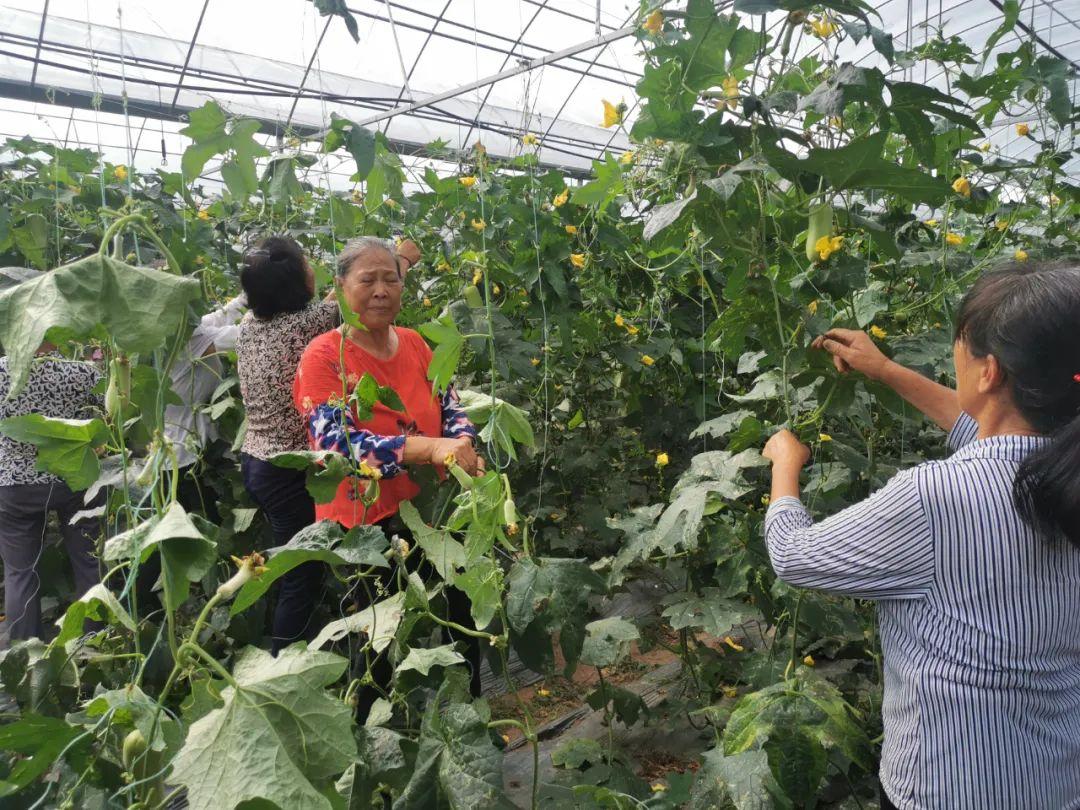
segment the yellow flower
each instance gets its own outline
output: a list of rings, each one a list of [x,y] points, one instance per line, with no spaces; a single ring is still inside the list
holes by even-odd
[[[655,362],[654,358],[646,354],[643,354],[640,359],[641,363],[646,366],[653,366]]]
[[[542,363],[541,362],[540,358],[536,357],[532,357],[530,361],[531,363],[534,367],[538,366]]]
[[[577,234],[578,230],[577,226],[571,224],[565,225],[565,231],[567,234],[572,236]]]
[[[815,661],[811,655],[807,655],[803,660],[804,665],[811,667],[815,667]]]
[[[1007,220],[997,220],[995,223],[995,227],[999,232],[1003,232],[1008,229],[1009,224]]]
[[[737,643],[729,636],[725,636],[722,641],[733,650],[737,652],[741,652],[745,650],[743,646]]]
[[[828,119],[828,124],[832,127],[838,129],[843,129],[843,121],[841,117],[833,116]]]
[[[484,230],[486,226],[485,220],[481,219],[471,219],[471,226],[474,230],[479,232]]]
[[[442,259],[436,266],[436,270],[443,272],[448,272],[452,269],[449,263]]]
[[[633,325],[629,324],[625,327],[629,335],[637,335],[639,331],[639,328]]]
[[[816,315],[818,310],[819,304],[818,300],[816,299],[810,302],[807,306],[808,312],[812,315]]]
[[[663,792],[667,789],[665,785],[659,782],[651,785],[651,791],[655,793]]]
[[[1029,135],[1030,129],[1028,123],[1017,123],[1016,126],[1016,132],[1019,137],[1024,137]]]
[[[766,494],[761,497],[761,504],[766,507],[770,506],[771,500],[771,495]]]
[[[580,253],[575,253],[570,255],[570,259],[573,266],[580,269],[585,267],[587,259],[586,254]]]
[[[569,189],[564,187],[564,190],[554,197],[551,204],[556,208],[563,206],[568,201],[569,193]]]
[[[117,166],[114,170],[114,175],[115,179],[119,181],[123,181],[127,178],[128,174],[127,169],[123,166]]]
[[[725,686],[722,690],[724,697],[731,699],[737,697],[738,693],[737,688],[733,686]]]
[[[822,39],[826,39],[837,32],[838,26],[832,22],[828,15],[824,15],[821,17],[810,20],[811,29],[814,35]]]
[[[655,37],[661,32],[664,20],[663,13],[658,9],[647,16],[641,27]]]
[[[1021,262],[1028,260],[1028,253],[1022,249],[1017,249],[1014,254],[1014,260]]]
[[[988,142],[984,142],[979,146],[979,150],[985,153],[989,151],[992,145]]]
[[[659,452],[656,457],[656,466],[662,468],[669,464],[669,455],[665,452]]]
[[[954,181],[951,188],[957,193],[969,198],[971,194],[971,188],[970,181],[965,177],[961,176]]]
[[[502,734],[501,737],[505,744],[509,744],[511,742],[511,738],[509,734]]]
[[[869,332],[871,336],[877,339],[883,339],[887,336],[887,332],[882,328],[876,325],[871,325]]]
[[[818,253],[821,260],[825,261],[835,252],[839,251],[843,243],[844,237],[840,236],[831,237],[827,236],[822,236],[815,244],[815,249]]]
[[[619,160],[620,164],[624,165],[629,165],[633,163],[635,159],[635,153],[632,151],[626,151],[621,155]]]
[[[625,326],[625,320],[621,314],[616,314],[614,321],[615,325],[621,328]]]
[[[483,278],[483,274],[480,269],[476,269],[472,278],[472,284],[477,287],[481,282]]]
[[[522,137],[521,141],[524,146],[533,146],[539,144],[539,139],[536,135],[531,133],[528,133]]]
[[[963,244],[965,240],[962,235],[950,232],[945,234],[945,240],[947,244],[955,246]]]
[[[826,433],[819,433],[819,441],[823,443],[833,441],[832,436]]]
[[[197,214],[197,218],[203,221],[208,221],[210,217],[209,212],[205,209],[200,209]]]
[[[602,100],[603,110],[603,118],[602,127],[607,128],[621,124],[626,110],[626,106],[624,102],[620,102],[618,106],[612,104],[605,99]]]
[[[426,297],[423,300],[423,306],[428,307],[432,305],[430,298]]]
[[[721,84],[725,99],[725,103],[729,109],[734,109],[737,105],[737,101],[739,97],[739,92],[738,79],[732,75],[728,75],[723,80]]]
[[[496,284],[492,286],[492,293],[496,295],[497,295],[501,293],[501,289],[499,285]]]
[[[470,188],[474,186],[477,181],[476,176],[468,176],[460,177],[459,180],[460,184],[466,188]]]
[[[382,475],[381,471],[378,469],[370,466],[365,462],[360,462],[358,469],[358,474],[362,477],[377,480],[381,479]]]
[[[539,687],[537,690],[537,695],[540,697],[546,697],[550,696],[551,692],[547,689],[543,687]]]
[[[1048,199],[1049,205],[1054,206],[1058,205],[1061,201],[1059,197],[1055,194],[1051,194]]]
[[[934,219],[929,219],[925,221],[925,224],[930,227],[936,227],[938,224],[938,220]]]

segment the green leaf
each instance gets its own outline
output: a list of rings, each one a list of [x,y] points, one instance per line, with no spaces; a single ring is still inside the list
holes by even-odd
[[[857,324],[861,330],[868,327],[880,313],[888,311],[889,305],[888,297],[884,290],[876,286],[871,286],[856,293],[853,304]]]
[[[190,582],[200,581],[217,560],[217,546],[205,537],[179,503],[172,503],[162,516],[156,515],[133,529],[110,538],[105,544],[102,558],[107,562],[137,558],[144,562],[156,549],[160,552],[162,564],[161,580],[164,593],[164,604],[168,610],[176,610],[188,598]]]
[[[348,8],[346,0],[313,0],[314,4],[321,16],[338,16],[342,18],[354,42],[358,43],[359,39],[359,34],[357,21]]]
[[[249,607],[265,594],[277,579],[303,563],[317,561],[333,566],[355,565],[381,567],[390,567],[383,553],[389,546],[389,541],[379,526],[357,525],[345,534],[339,524],[333,521],[323,520],[301,530],[284,545],[267,551],[268,558],[265,572],[245,583],[237,594],[230,609],[230,615],[236,615]]]
[[[603,207],[622,191],[624,185],[623,180],[622,169],[618,162],[610,153],[606,153],[604,161],[594,160],[592,166],[595,179],[575,189],[571,197],[572,203],[579,205]]]
[[[0,342],[7,352],[11,377],[9,397],[17,395],[26,383],[32,359],[49,332],[55,329],[66,337],[87,339],[102,328],[121,350],[130,353],[150,352],[162,346],[166,339],[177,334],[186,322],[187,305],[201,295],[198,279],[178,276],[144,267],[135,267],[96,253],[12,288],[0,291]]]
[[[17,761],[11,769],[0,781],[0,797],[12,796],[28,786],[49,769],[61,752],[74,740],[82,734],[82,730],[71,726],[62,719],[27,713],[14,722],[0,726],[0,750],[16,752],[28,757]]]
[[[744,622],[756,615],[756,611],[744,604],[735,600],[724,598],[719,589],[713,588],[704,588],[696,593],[677,593],[664,600],[666,607],[662,614],[668,621],[672,629],[679,630],[686,628],[701,628],[707,634],[715,638],[719,638],[725,635],[736,625]]]
[[[428,810],[435,807],[447,806],[456,810],[509,810],[514,807],[503,794],[502,752],[492,744],[486,724],[487,720],[474,705],[460,702],[446,703],[446,685],[429,704],[422,723],[418,750],[408,784],[393,805],[394,810]]]
[[[630,653],[631,643],[639,639],[640,634],[636,626],[623,618],[616,616],[594,621],[585,626],[586,634],[581,653],[582,663],[598,667],[608,667],[617,663]]]
[[[444,392],[454,377],[461,356],[464,340],[451,316],[447,315],[437,321],[421,325],[418,329],[424,337],[436,344],[428,370],[427,376],[435,385],[440,392]]]
[[[447,582],[453,581],[457,570],[465,567],[468,557],[463,545],[453,537],[449,532],[433,528],[424,523],[414,505],[408,500],[399,505],[399,515],[424,553],[427,560],[434,565],[440,577]]]
[[[391,596],[343,619],[335,620],[324,626],[315,639],[308,645],[310,649],[318,649],[330,642],[339,640],[352,633],[364,633],[370,637],[373,650],[378,653],[385,649],[392,641],[405,612],[405,591],[399,591]]]
[[[49,224],[43,215],[32,213],[27,215],[22,225],[13,230],[15,244],[21,253],[34,265],[40,269],[46,269],[48,264]]]
[[[323,152],[332,152],[344,146],[354,158],[356,165],[356,172],[352,179],[357,182],[365,180],[373,168],[375,160],[375,134],[369,130],[359,126],[335,113],[331,113],[331,128],[327,133],[323,146]]]
[[[525,411],[502,400],[496,399],[486,423],[480,433],[480,438],[487,443],[494,443],[514,460],[518,460],[515,444],[530,448],[535,448],[535,438],[531,426]]]
[[[232,673],[237,685],[223,690],[224,704],[190,726],[183,748],[174,760],[170,782],[186,787],[189,806],[195,810],[212,810],[260,800],[278,806],[331,810],[332,804],[314,784],[338,775],[354,761],[358,751],[353,737],[351,708],[323,689],[339,679],[349,663],[337,655],[307,650],[299,643],[282,651],[276,658],[265,651],[249,647],[240,652]]]
[[[594,764],[601,764],[604,760],[603,749],[597,741],[585,738],[569,739],[551,753],[552,764],[557,767],[580,769],[587,763]]]
[[[134,633],[136,629],[135,622],[110,590],[104,584],[100,583],[92,587],[75,602],[70,605],[62,618],[57,621],[59,632],[53,643],[62,646],[68,641],[82,635],[85,621],[89,618],[120,626]]]
[[[697,197],[696,190],[690,194],[676,201],[658,206],[650,212],[650,216],[644,227],[642,236],[645,241],[649,241],[659,233],[677,222],[685,210]]]
[[[34,413],[0,419],[0,433],[14,440],[35,445],[37,449],[37,469],[46,471],[63,479],[74,492],[84,491],[99,478],[100,468],[95,449],[104,445],[109,439],[108,427],[99,419],[76,420],[70,419],[53,419]]]
[[[792,807],[791,802],[777,783],[770,769],[768,758],[764,751],[749,751],[731,756],[725,756],[722,749],[716,747],[703,755],[703,762],[693,786],[688,807],[692,810],[706,810],[731,804],[737,810],[779,810]]]
[[[467,595],[470,601],[471,613],[477,629],[484,629],[491,623],[501,602],[503,586],[503,575],[502,568],[488,557],[482,557],[469,564],[467,568],[453,579],[453,584]]]
[[[399,673],[404,671],[415,670],[425,677],[429,675],[431,668],[435,666],[447,667],[466,662],[464,656],[456,650],[454,644],[448,644],[433,648],[412,648],[401,663],[397,665],[396,670]]]

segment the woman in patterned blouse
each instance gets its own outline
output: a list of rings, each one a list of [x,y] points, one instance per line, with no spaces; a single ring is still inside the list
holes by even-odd
[[[791,584],[876,600],[884,661],[884,737],[880,773],[883,808],[1015,808],[1057,810],[1080,808],[1080,476],[1080,267],[1016,265],[981,277],[961,303],[955,333],[955,391],[890,361],[864,333],[837,328],[814,343],[831,354],[838,371],[856,370],[887,384],[949,432],[950,457],[901,471],[870,498],[818,523],[799,500],[799,473],[810,453],[788,430],[773,435],[763,452],[773,463],[772,496],[765,523],[766,544],[777,575]]]
[[[367,237],[350,241],[338,258],[338,280],[347,303],[366,329],[360,330],[343,325],[314,339],[302,355],[294,387],[294,403],[306,425],[311,449],[340,452],[358,474],[342,482],[333,501],[316,507],[317,518],[334,520],[346,527],[362,524],[379,524],[389,533],[407,537],[407,531],[397,518],[399,504],[416,496],[421,490],[407,475],[406,466],[430,464],[440,468],[450,454],[468,475],[483,474],[484,462],[474,449],[476,430],[461,408],[452,385],[440,396],[426,375],[433,354],[423,338],[413,330],[393,325],[401,306],[404,276],[393,244]],[[363,375],[370,374],[379,385],[392,388],[405,406],[400,412],[376,402],[371,417],[361,422],[348,399]],[[468,616],[467,600],[450,588],[451,613]],[[365,493],[370,479],[377,479],[378,497],[365,504]],[[479,689],[478,658],[473,668],[473,690]]]
[[[339,323],[339,312],[333,292],[319,302],[314,297],[314,276],[300,246],[288,236],[270,236],[245,256],[241,279],[250,310],[241,323],[236,342],[238,372],[246,416],[246,431],[241,452],[241,468],[246,489],[269,521],[277,543],[286,544],[297,531],[315,522],[315,503],[306,488],[306,472],[274,466],[270,460],[276,454],[307,449],[305,428],[292,406],[292,387],[301,353],[312,339]],[[292,570],[280,580],[272,630],[274,652],[294,641],[311,636],[312,609],[322,584],[324,565],[311,561]],[[414,245],[401,259],[405,267],[419,256]]]

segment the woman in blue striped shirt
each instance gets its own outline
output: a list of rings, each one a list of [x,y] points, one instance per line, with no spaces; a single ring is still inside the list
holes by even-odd
[[[884,739],[880,772],[884,808],[931,809],[1055,810],[1080,808],[1080,334],[1080,268],[1059,266],[1012,267],[983,276],[963,299],[955,331],[956,390],[942,386],[888,360],[864,333],[834,329],[814,343],[831,354],[839,372],[854,370],[887,384],[949,432],[950,458],[901,472],[867,500],[817,524],[799,500],[799,473],[810,453],[788,430],[773,435],[763,453],[773,462],[772,495],[765,525],[767,547],[777,575],[791,584],[876,600],[885,666]]]

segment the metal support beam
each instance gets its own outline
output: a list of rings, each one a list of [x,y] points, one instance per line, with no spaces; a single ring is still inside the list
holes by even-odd
[[[172,107],[175,108],[178,98],[193,52],[209,2],[209,0],[205,0],[197,22],[196,26],[189,44],[187,52],[176,86],[172,103]]]
[[[333,16],[329,16],[299,83],[289,113],[285,122],[284,128],[288,130],[305,85],[322,43],[330,26]]]
[[[40,56],[45,28],[48,15],[49,0],[45,0],[36,46],[35,55],[32,73],[30,81],[32,87],[36,82],[36,75],[38,67],[38,60]]]
[[[425,108],[487,86],[522,74],[598,47],[602,47],[631,35],[638,29],[635,25],[629,25],[598,38],[530,61],[523,65],[497,73],[448,91],[428,96],[417,101],[364,119],[356,123],[361,126],[368,126],[383,120]]]

